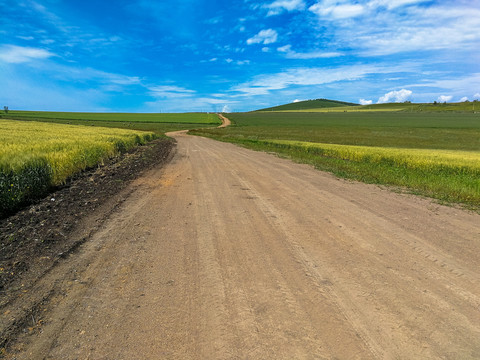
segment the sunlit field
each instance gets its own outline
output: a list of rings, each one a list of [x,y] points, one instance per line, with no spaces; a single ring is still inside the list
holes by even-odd
[[[341,112],[337,113],[303,112],[253,112],[228,114],[236,125],[226,129],[200,129],[192,133],[241,144],[254,149],[275,152],[302,162],[309,163],[322,170],[331,172],[339,176],[371,183],[391,185],[444,201],[462,203],[480,210],[480,114],[464,113],[432,112],[428,113],[414,112]]]
[[[52,186],[61,184],[74,174],[87,168],[92,167],[105,160],[129,149],[136,145],[145,143],[156,137],[155,133],[118,129],[65,125],[28,121],[0,120],[0,191],[1,205],[0,212],[7,212],[15,208],[20,204],[42,194]]]

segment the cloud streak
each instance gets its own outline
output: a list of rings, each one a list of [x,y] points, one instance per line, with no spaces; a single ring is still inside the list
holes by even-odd
[[[4,45],[0,47],[0,61],[8,63],[23,63],[30,62],[36,60],[47,59],[56,55],[47,50],[39,48],[28,47],[24,47],[13,45]]]
[[[318,15],[323,18],[327,18],[335,20],[342,19],[351,18],[359,16],[365,13],[366,10],[365,7],[359,4],[341,4],[330,1],[325,1],[312,5],[309,9],[310,11]]]
[[[293,59],[309,59],[330,58],[343,56],[343,53],[339,52],[330,52],[316,51],[304,53],[300,53],[295,51],[291,49],[291,45],[286,45],[277,49],[280,53],[284,53],[286,58]]]
[[[261,75],[257,76],[251,81],[232,87],[231,91],[237,93],[237,96],[246,96],[265,95],[270,93],[271,91],[285,89],[294,86],[312,86],[332,83],[346,80],[351,81],[363,78],[369,74],[378,70],[375,67],[367,65],[362,65],[358,66],[347,66],[336,68],[294,68],[278,73],[266,75]]]

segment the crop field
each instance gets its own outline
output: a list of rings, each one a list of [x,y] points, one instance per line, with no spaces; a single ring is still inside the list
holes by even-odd
[[[313,100],[295,103],[276,107],[258,110],[260,111],[295,112],[428,112],[443,113],[447,112],[454,113],[480,113],[480,102],[476,100],[472,102],[448,103],[412,103],[408,102],[400,103],[390,103],[366,105],[359,105],[337,102]]]
[[[354,179],[369,183],[386,184],[408,189],[413,192],[446,201],[466,204],[471,207],[480,209],[480,116],[476,114],[385,112],[310,113],[300,112],[254,112],[230,114],[230,118],[236,125],[225,129],[199,129],[193,133],[239,144],[259,150],[272,151],[292,158],[299,161],[309,163],[320,169],[332,172],[342,177]]]
[[[142,122],[146,123],[150,122],[157,123],[176,123],[199,124],[218,124],[220,123],[216,114],[210,113],[103,113],[59,112],[29,111],[8,111],[8,118],[34,119],[38,120],[47,119],[72,120],[110,121],[129,122]]]
[[[153,133],[128,130],[54,124],[29,121],[0,120],[0,212],[1,216],[13,210],[23,203],[42,195],[52,186],[61,184],[74,174],[87,168],[92,167],[105,160],[129,149],[136,145],[146,143],[157,136]]]
[[[15,119],[29,121],[36,121],[65,124],[130,129],[153,132],[160,136],[167,132],[195,128],[210,127],[220,125],[221,122],[216,114],[212,113],[91,113],[69,112],[50,112],[28,111],[19,111],[11,110],[6,114],[0,114],[0,118]]]

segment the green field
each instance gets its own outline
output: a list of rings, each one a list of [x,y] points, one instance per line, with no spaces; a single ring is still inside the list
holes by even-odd
[[[433,112],[437,113],[454,112],[480,113],[480,101],[454,103],[412,103],[408,102],[400,103],[392,103],[365,105],[345,104],[338,103],[333,106],[328,106],[328,103],[318,105],[313,101],[304,101],[306,102],[288,104],[272,108],[259,110],[262,111],[302,112],[423,112]]]
[[[320,169],[332,172],[340,176],[370,183],[393,185],[413,192],[449,202],[461,203],[480,210],[480,114],[448,112],[381,112],[372,112],[340,112],[336,113],[318,112],[258,112],[229,114],[229,118],[234,122],[234,126],[224,129],[199,129],[192,133],[240,144],[257,150],[272,151],[290,157],[298,161],[309,163]]]
[[[212,113],[92,113],[70,112],[54,112],[22,111],[10,110],[7,114],[1,113],[0,118],[30,121],[36,121],[65,124],[130,129],[155,132],[158,136],[164,134],[165,132],[195,128],[208,127],[219,125],[221,122],[216,114]]]
[[[166,123],[208,124],[215,124],[219,123],[217,115],[213,113],[100,113],[78,112],[55,112],[33,111],[21,111],[11,110],[7,114],[3,114],[4,117],[15,118],[25,118],[38,120],[47,119],[70,120],[108,121],[110,122],[117,121],[121,122]]]
[[[0,217],[10,213],[21,205],[43,195],[53,186],[59,185],[75,174],[87,168],[95,166],[105,160],[129,149],[139,144],[143,144],[156,137],[155,133],[128,130],[55,124],[30,121],[0,120]]]

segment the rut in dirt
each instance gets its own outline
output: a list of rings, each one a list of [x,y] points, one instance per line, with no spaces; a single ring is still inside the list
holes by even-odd
[[[166,168],[152,171],[135,182],[129,198],[57,273],[62,293],[47,306],[40,331],[19,338],[13,350],[19,359],[133,359],[396,359],[400,358],[443,359],[480,359],[480,216],[409,195],[396,194],[375,186],[343,181],[308,166],[204,138],[176,134],[177,148],[175,156]]]

